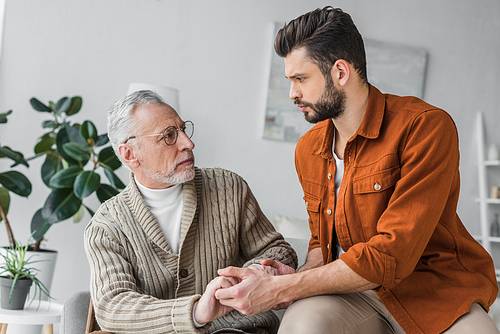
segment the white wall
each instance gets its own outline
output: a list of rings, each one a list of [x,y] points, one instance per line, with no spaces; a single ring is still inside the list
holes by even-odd
[[[220,166],[237,172],[247,180],[268,217],[273,218],[278,214],[306,219],[301,190],[296,177],[293,162],[294,144],[261,139],[263,125],[274,21],[288,21],[310,10],[329,4],[340,7],[351,14],[364,38],[401,43],[425,48],[429,54],[425,93],[425,100],[447,110],[455,118],[461,139],[463,188],[459,211],[466,225],[473,233],[477,233],[478,211],[473,199],[477,192],[475,159],[474,124],[476,111],[484,111],[487,122],[487,137],[500,144],[500,118],[497,108],[500,103],[500,57],[500,3],[496,0],[339,0],[335,1],[263,0],[242,1],[226,0],[106,0],[69,1],[65,0],[7,0],[0,74],[0,112],[14,109],[7,125],[0,125],[1,145],[9,145],[31,156],[33,144],[42,132],[40,125],[45,116],[30,109],[29,100],[34,95],[43,101],[56,100],[63,96],[82,95],[85,104],[78,120],[92,119],[102,133],[106,130],[106,109],[126,92],[128,83],[140,81],[179,88],[182,117],[196,123],[195,150],[197,166]],[[47,236],[46,247],[60,251],[52,293],[61,303],[71,292],[88,288],[89,272],[83,249],[82,232],[89,219],[87,213],[82,223],[64,222],[52,227]],[[41,206],[48,191],[38,178],[41,161],[33,161],[27,174],[35,187],[29,199],[13,197],[10,217],[17,238],[22,240],[28,236],[32,214]],[[0,245],[7,242],[3,224],[0,228]],[[9,165],[0,160],[0,171]],[[124,180],[128,180],[123,167]]]

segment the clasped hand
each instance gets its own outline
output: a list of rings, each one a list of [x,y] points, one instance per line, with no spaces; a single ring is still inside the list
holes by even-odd
[[[235,279],[239,282],[230,286],[221,288],[215,291],[215,298],[219,300],[220,304],[237,310],[242,314],[250,316],[272,309],[276,310],[288,307],[291,302],[281,302],[278,294],[280,290],[279,285],[278,276],[295,273],[294,269],[279,262],[269,259],[261,261],[261,265],[253,265],[247,268],[228,267],[217,271],[222,277]]]

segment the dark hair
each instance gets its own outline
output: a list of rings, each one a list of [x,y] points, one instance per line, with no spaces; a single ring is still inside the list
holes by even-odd
[[[293,50],[303,47],[306,49],[307,55],[319,68],[324,76],[330,75],[331,68],[338,59],[343,59],[352,65],[363,81],[367,82],[366,67],[366,58],[363,40],[349,14],[345,13],[340,9],[327,6],[322,9],[317,9],[301,16],[291,21],[278,31],[275,41],[274,47],[277,54],[281,57],[287,57]]]

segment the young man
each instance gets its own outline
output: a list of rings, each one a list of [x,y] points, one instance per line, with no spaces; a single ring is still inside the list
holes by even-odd
[[[247,267],[251,265],[252,271],[263,270],[259,262],[268,257],[295,267],[297,259],[294,251],[273,228],[260,209],[246,182],[236,174],[219,168],[194,168],[193,143],[190,139],[194,131],[193,122],[181,120],[177,113],[156,94],[150,91],[139,91],[125,97],[116,103],[109,113],[108,134],[116,153],[131,170],[129,185],[122,192],[103,204],[95,214],[85,231],[85,246],[91,269],[91,293],[100,329],[115,333],[275,333],[280,321],[271,311],[251,317],[244,316],[214,299],[215,290],[237,283],[234,279],[217,277],[217,269],[229,266]]]
[[[446,112],[415,97],[400,97],[382,93],[368,83],[363,40],[349,15],[338,9],[326,7],[306,14],[292,21],[279,31],[275,43],[275,50],[285,61],[285,75],[291,82],[290,97],[304,114],[307,121],[317,124],[301,138],[296,147],[296,168],[302,187],[311,230],[310,246],[306,264],[295,273],[285,266],[270,260],[262,263],[277,267],[284,275],[273,276],[240,268],[228,268],[218,271],[220,275],[241,279],[238,285],[216,291],[215,295],[221,303],[250,315],[294,301],[285,314],[279,333],[440,333],[446,330],[450,333],[499,333],[486,312],[497,296],[498,289],[491,257],[468,233],[456,213],[459,190],[459,156],[457,131],[454,122]]]

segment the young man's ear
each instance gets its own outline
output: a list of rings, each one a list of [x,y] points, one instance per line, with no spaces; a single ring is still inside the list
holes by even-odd
[[[334,64],[332,67],[331,72],[332,77],[333,81],[338,83],[338,85],[342,86],[346,85],[349,79],[351,73],[351,69],[348,62],[342,59],[338,59]]]
[[[135,149],[131,145],[125,144],[121,144],[118,148],[119,153],[123,162],[131,168],[136,168],[140,166],[140,164],[135,153]]]

